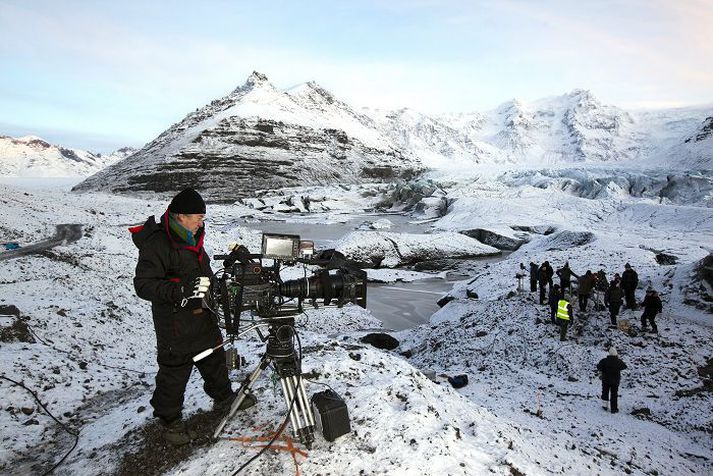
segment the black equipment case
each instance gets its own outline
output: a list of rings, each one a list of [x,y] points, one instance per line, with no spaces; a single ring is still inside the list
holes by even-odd
[[[347,434],[351,431],[348,410],[346,404],[342,398],[332,390],[326,390],[312,395],[311,401],[317,425],[326,440],[331,442],[343,435]]]

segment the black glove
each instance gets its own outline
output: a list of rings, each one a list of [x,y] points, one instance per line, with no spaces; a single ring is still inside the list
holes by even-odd
[[[205,276],[201,276],[186,280],[182,284],[181,289],[183,298],[181,302],[181,307],[185,307],[189,299],[202,299],[208,291],[210,284],[210,278]]]

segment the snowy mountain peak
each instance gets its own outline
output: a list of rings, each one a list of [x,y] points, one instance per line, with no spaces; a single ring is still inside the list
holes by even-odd
[[[0,135],[0,175],[18,177],[69,177],[90,175],[127,156],[117,151],[108,155],[97,154],[83,150],[54,145],[39,137],[33,135],[16,138]],[[125,147],[125,153],[130,153],[133,149]]]
[[[13,138],[8,136],[4,136],[0,135],[0,139],[6,139],[11,141],[17,144],[24,144],[35,149],[41,150],[42,149],[50,148],[52,144],[50,144],[43,139],[37,136],[32,135],[24,136],[17,138]]]
[[[234,199],[250,194],[255,190],[304,185],[382,180],[411,176],[423,169],[418,160],[395,145],[391,139],[376,128],[372,119],[353,110],[315,82],[308,82],[286,91],[276,90],[261,73],[253,72],[245,84],[228,95],[190,113],[180,122],[172,126],[137,153],[77,185],[74,190],[98,189],[125,192],[141,190],[166,191],[189,187],[200,188],[206,198],[218,200]]]
[[[592,101],[596,102],[597,100],[590,90],[577,88],[564,95],[567,97],[575,99],[578,99],[582,101]]]
[[[251,91],[262,88],[269,89],[274,89],[274,86],[269,81],[266,75],[263,74],[256,71],[253,71],[250,76],[246,79],[245,83],[239,86],[226,97],[242,96]]]
[[[287,90],[287,94],[297,100],[324,107],[335,105],[345,109],[350,109],[350,107],[344,103],[340,102],[333,94],[314,81],[308,81],[310,82],[303,83]]]

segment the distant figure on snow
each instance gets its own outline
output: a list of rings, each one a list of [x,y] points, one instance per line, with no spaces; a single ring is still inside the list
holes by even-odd
[[[572,306],[568,301],[564,299],[560,299],[558,302],[557,311],[557,322],[560,327],[560,341],[566,341],[567,339],[566,335],[569,324],[574,318]]]
[[[523,282],[524,278],[526,275],[526,269],[523,263],[520,263],[520,268],[518,272],[517,272],[515,276],[517,280],[517,292],[520,292],[524,290]]]
[[[531,292],[535,292],[537,291],[537,287],[538,273],[539,268],[537,264],[531,261],[530,266],[530,288]]]
[[[653,333],[659,333],[655,321],[655,316],[662,311],[662,302],[657,292],[651,288],[647,288],[646,295],[642,305],[644,308],[641,318],[641,325],[642,331],[647,331],[647,319],[649,324],[650,323]]]
[[[580,277],[574,273],[570,268],[568,262],[565,262],[562,268],[557,270],[557,275],[560,279],[560,287],[563,295],[567,292],[571,293],[571,277],[573,276],[576,278]]]
[[[556,319],[558,306],[560,300],[563,299],[563,294],[559,285],[555,284],[549,293],[548,299],[548,303],[550,307],[550,316],[552,325],[557,323]]]
[[[594,290],[594,294],[595,310],[600,311],[604,309],[603,303],[603,299],[609,286],[605,271],[601,269],[595,274],[596,282]]]
[[[623,293],[616,280],[612,280],[605,294],[605,305],[609,308],[610,314],[610,319],[611,327],[616,328],[617,326],[617,317],[623,302]]]
[[[596,279],[595,275],[590,271],[592,270],[587,270],[586,274],[579,278],[578,285],[578,289],[579,309],[581,312],[585,312],[587,307],[587,303],[590,296],[596,284]]]
[[[546,293],[547,287],[551,288],[553,283],[552,279],[554,272],[548,261],[545,261],[540,267],[538,271],[538,283],[540,287],[539,302],[541,304],[545,304]]]
[[[633,310],[636,309],[636,304],[635,291],[638,285],[638,275],[628,262],[625,265],[625,270],[622,275],[621,280],[621,287],[624,292],[626,303],[626,307]]]
[[[618,413],[618,389],[621,377],[621,371],[627,368],[626,364],[619,358],[616,348],[613,345],[609,350],[609,355],[600,361],[597,366],[597,369],[600,373],[602,385],[602,391],[601,400],[610,402],[609,403],[611,413]],[[607,408],[605,404],[604,408]]]

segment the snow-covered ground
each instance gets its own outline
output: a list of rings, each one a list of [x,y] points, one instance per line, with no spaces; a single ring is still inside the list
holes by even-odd
[[[377,350],[359,339],[381,325],[368,311],[354,306],[312,311],[299,321],[310,395],[327,383],[343,396],[349,408],[352,432],[330,444],[319,437],[306,458],[297,456],[302,474],[679,474],[710,474],[713,470],[713,410],[711,388],[713,316],[683,303],[694,264],[708,255],[713,244],[713,207],[705,187],[694,205],[616,191],[592,196],[550,183],[561,183],[545,174],[545,178],[514,180],[510,176],[463,180],[447,185],[448,213],[433,223],[433,233],[420,237],[391,228],[387,231],[357,231],[339,244],[352,258],[382,252],[382,266],[452,255],[490,254],[492,248],[455,232],[482,228],[526,243],[500,261],[470,262],[471,275],[451,291],[452,300],[433,316],[431,323],[395,334],[402,344],[394,351]],[[36,254],[4,261],[0,284],[1,362],[4,375],[33,389],[57,418],[80,432],[78,446],[55,472],[59,474],[109,474],[127,466],[126,453],[142,450],[141,432],[150,427],[150,398],[156,366],[149,304],[136,298],[131,284],[137,254],[126,228],[164,211],[166,200],[22,187],[0,184],[0,231],[3,242],[18,242],[22,247],[51,236],[59,223],[84,224],[81,240]],[[514,293],[518,264],[546,260],[558,268],[567,260],[575,271],[604,269],[609,276],[631,263],[640,276],[639,298],[649,283],[660,291],[665,304],[658,336],[632,336],[606,327],[607,316],[592,312],[577,321],[566,344],[558,342],[554,326],[538,323],[548,317],[529,293]],[[36,474],[48,469],[70,449],[74,441],[41,410],[28,392],[2,379],[0,471],[12,474]],[[366,198],[359,190],[310,190],[309,196],[329,196],[329,203],[311,216],[281,199],[235,205],[210,205],[207,250],[211,254],[222,252],[230,241],[239,241],[257,251],[260,233],[238,225],[233,216],[278,217],[299,221],[340,222],[346,214],[373,208],[379,197]],[[160,467],[169,474],[230,474],[257,452],[225,437],[213,443],[196,445],[177,466]],[[266,376],[255,384],[258,406],[235,415],[224,436],[249,436],[275,429],[284,419],[284,400]],[[599,382],[592,371],[611,342],[629,367],[623,374],[619,415],[603,412],[598,399]],[[246,474],[281,474],[296,471],[290,453],[270,451],[247,468]],[[187,390],[186,415],[200,415],[211,407],[195,374]],[[240,343],[249,369],[256,365],[263,347],[254,337]],[[374,280],[415,279],[420,274],[384,268],[368,272]],[[468,374],[470,384],[456,391],[440,375]],[[662,252],[679,258],[675,265],[659,265],[655,255]],[[627,310],[622,316],[636,327],[639,315]]]

